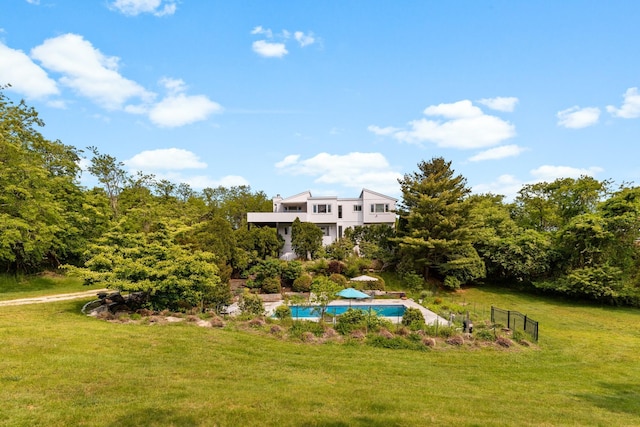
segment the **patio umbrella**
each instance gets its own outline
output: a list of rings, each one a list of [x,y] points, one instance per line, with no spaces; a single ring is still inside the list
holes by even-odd
[[[370,298],[370,296],[353,288],[347,288],[338,292],[337,295],[351,300],[352,299],[361,299]]]
[[[361,282],[369,282],[378,281],[378,278],[366,275],[362,275],[350,279],[350,281]]]

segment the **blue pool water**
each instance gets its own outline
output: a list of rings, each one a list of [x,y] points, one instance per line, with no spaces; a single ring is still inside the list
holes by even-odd
[[[349,308],[361,310],[367,312],[370,310],[379,316],[388,317],[401,317],[407,308],[403,305],[355,305],[351,306],[347,305],[333,305],[327,307],[326,313],[334,316],[342,314],[348,310]],[[315,318],[319,317],[319,310],[317,306],[297,306],[290,306],[292,318]]]

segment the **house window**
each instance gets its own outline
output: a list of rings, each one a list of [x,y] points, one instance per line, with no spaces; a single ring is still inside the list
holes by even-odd
[[[342,226],[338,226],[338,237],[341,238],[343,237],[343,228]]]
[[[322,230],[323,234],[323,236],[329,236],[330,234],[329,235],[330,229],[330,227],[325,227],[323,226],[319,228]]]
[[[342,205],[338,205],[338,218],[341,219],[342,219]]]
[[[331,213],[331,205],[329,204],[316,204],[318,205],[313,205],[313,212],[316,213]]]
[[[288,227],[284,227],[284,235],[288,235]]]
[[[356,212],[361,212],[362,210],[362,205],[353,205],[353,211]]]
[[[389,205],[387,204],[371,204],[371,213],[380,213],[389,212]]]

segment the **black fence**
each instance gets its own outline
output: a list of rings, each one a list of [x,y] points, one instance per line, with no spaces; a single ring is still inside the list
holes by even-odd
[[[516,311],[506,310],[491,306],[491,322],[495,324],[502,324],[512,330],[521,330],[527,332],[537,343],[538,339],[538,322],[533,320],[522,314]]]

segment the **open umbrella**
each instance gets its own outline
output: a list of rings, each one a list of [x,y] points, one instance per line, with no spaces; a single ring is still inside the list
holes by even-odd
[[[347,288],[338,292],[337,295],[351,300],[352,299],[361,299],[370,298],[369,294],[364,293],[353,288]]]
[[[350,281],[359,282],[369,282],[378,281],[378,278],[366,275],[362,275],[350,279]]]

